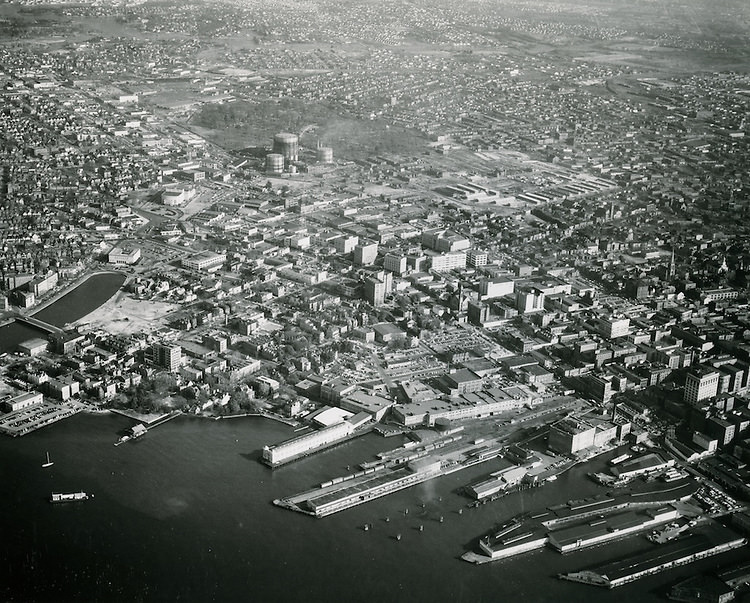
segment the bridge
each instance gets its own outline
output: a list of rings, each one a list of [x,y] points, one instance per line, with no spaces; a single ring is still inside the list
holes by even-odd
[[[33,327],[51,334],[61,334],[65,331],[61,328],[50,324],[34,317],[20,314],[15,314],[14,319],[15,321],[23,323]]]

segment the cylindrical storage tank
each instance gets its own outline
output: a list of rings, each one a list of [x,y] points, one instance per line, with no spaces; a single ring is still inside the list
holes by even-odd
[[[299,139],[297,135],[289,133],[279,133],[274,136],[273,145],[273,152],[276,153],[282,154],[287,161],[298,161],[299,145]]]
[[[317,162],[322,163],[333,163],[333,149],[330,147],[319,147],[317,150]]]
[[[444,417],[440,417],[435,420],[435,426],[438,430],[442,431],[446,431],[450,429],[451,425],[450,419]]]
[[[266,154],[265,167],[267,173],[279,174],[283,173],[284,167],[284,155],[276,153],[272,153],[267,155]]]

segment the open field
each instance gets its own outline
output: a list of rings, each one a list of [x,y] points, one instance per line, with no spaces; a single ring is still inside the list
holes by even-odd
[[[166,314],[178,308],[178,305],[164,302],[150,300],[144,301],[134,299],[121,291],[93,312],[82,318],[73,325],[85,325],[89,329],[103,329],[110,333],[123,334],[131,334],[144,331],[149,332],[161,325],[161,321]]]

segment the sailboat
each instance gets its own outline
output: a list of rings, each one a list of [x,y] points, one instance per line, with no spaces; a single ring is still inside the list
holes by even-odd
[[[52,466],[54,463],[54,462],[50,460],[49,452],[47,452],[46,455],[46,462],[41,465],[44,469],[45,468]]]

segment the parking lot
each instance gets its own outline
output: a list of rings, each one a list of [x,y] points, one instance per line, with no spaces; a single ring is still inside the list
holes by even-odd
[[[12,412],[0,417],[0,432],[16,437],[24,435],[42,427],[71,416],[79,412],[77,407],[60,406],[47,403],[37,405]]]

